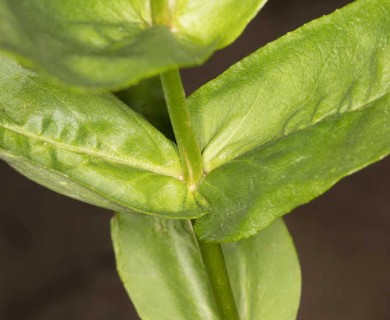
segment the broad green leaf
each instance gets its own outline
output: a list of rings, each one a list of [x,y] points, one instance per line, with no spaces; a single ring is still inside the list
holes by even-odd
[[[295,320],[300,302],[301,284],[301,275],[299,263],[292,239],[282,219],[278,219],[270,226],[256,235],[247,239],[222,245],[232,287],[234,293],[240,316],[242,320]]]
[[[315,21],[261,49],[234,66],[218,78],[202,88],[190,98],[194,127],[198,128],[198,138],[202,147],[207,176],[198,188],[212,207],[211,213],[197,221],[196,230],[202,238],[216,241],[240,239],[255,233],[270,224],[274,219],[311,200],[324,192],[343,177],[390,154],[390,0],[360,0],[330,15]]]
[[[170,320],[174,319],[211,320],[216,320],[220,319],[203,264],[192,229],[191,222],[163,219],[132,214],[117,214],[112,221],[111,231],[115,252],[118,272],[130,297],[140,317],[144,320]]]
[[[199,0],[143,0],[85,0],[81,2],[77,0],[58,1],[48,0],[32,0],[28,1],[0,0],[0,47],[25,57],[37,64],[42,66],[50,73],[66,81],[76,85],[85,86],[119,88],[137,82],[142,79],[177,67],[197,65],[206,60],[214,51],[231,43],[242,31],[246,25],[267,0],[248,0],[244,1],[222,0],[217,1]]]
[[[146,216],[126,214],[117,214],[112,223],[112,234],[118,270],[126,289],[142,319],[159,320],[183,319],[200,320],[221,320],[219,315],[193,231],[189,221],[176,221]],[[281,219],[254,237],[240,242],[223,245],[226,262],[241,320],[295,320],[300,298],[300,272],[298,259],[290,236]]]
[[[131,209],[142,212],[170,217],[183,218],[197,217],[201,214],[195,201],[180,178],[181,174],[180,162],[175,145],[167,139],[139,115],[133,111],[111,94],[103,93],[80,92],[58,85],[30,70],[24,68],[8,58],[0,58],[0,157],[27,177],[56,191],[83,201],[111,209],[125,211]]]
[[[117,92],[116,96],[134,110],[143,115],[149,122],[166,136],[173,140],[175,139],[169,116],[162,86],[159,77],[154,77],[142,81],[138,84],[127,89]]]

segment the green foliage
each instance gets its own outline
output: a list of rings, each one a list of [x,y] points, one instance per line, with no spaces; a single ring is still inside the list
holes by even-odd
[[[200,0],[102,1],[0,0],[0,48],[22,60],[24,65],[10,57],[0,56],[0,157],[30,179],[67,196],[119,212],[112,221],[112,233],[119,271],[126,288],[143,319],[219,319],[229,313],[236,320],[235,308],[224,307],[217,290],[232,291],[241,320],[293,320],[296,316],[300,292],[300,275],[297,257],[289,234],[280,217],[323,193],[342,178],[388,155],[390,150],[390,0],[360,0],[330,15],[317,20],[260,49],[185,99],[178,68],[203,63],[214,51],[231,43],[266,1]],[[206,244],[198,239],[213,242],[238,241],[222,245],[227,267],[216,270],[230,280],[232,289],[211,279],[205,251],[215,244]],[[70,84],[66,85],[44,73],[56,76]],[[124,89],[115,95],[106,89]],[[196,219],[194,232],[189,219]],[[221,258],[217,265],[225,266]],[[160,73],[162,85],[157,78]]]
[[[214,51],[231,43],[242,31],[248,22],[264,4],[266,0],[226,1],[192,0],[151,0],[147,1],[131,0],[117,0],[113,1],[103,0],[70,0],[64,1],[42,0],[21,1],[9,0],[0,0],[0,47],[23,56],[43,67],[50,73],[74,85],[94,87],[116,88],[135,83],[142,79],[174,68],[199,64],[205,61]]]
[[[146,79],[134,86],[128,88],[128,89],[117,92],[116,96],[125,103],[137,112],[142,114],[149,122],[166,136],[174,141],[174,137],[168,113],[163,90],[160,79],[157,77],[152,78]]]
[[[331,15],[315,21],[261,49],[232,67],[222,75],[204,86],[190,98],[192,117],[201,146],[206,170],[210,172],[198,188],[212,207],[210,213],[197,221],[196,230],[201,238],[216,241],[236,240],[251,235],[270,224],[275,218],[282,215],[320,195],[343,177],[369,164],[382,158],[390,153],[390,1],[357,1]]]
[[[55,84],[45,77],[25,68],[6,58],[0,58],[0,81],[2,89],[0,93],[0,157],[9,163],[17,170],[31,179],[58,192],[86,202],[114,210],[127,211],[131,209],[157,215],[179,218],[193,218],[202,214],[193,197],[179,178],[181,174],[180,163],[176,147],[144,119],[118,100],[114,95],[107,93],[79,92],[67,87]]]
[[[140,316],[144,319],[169,320],[173,319],[212,320],[221,319],[216,307],[195,237],[190,222],[147,217],[140,215],[117,214],[112,223],[112,234],[119,273],[130,296]],[[297,256],[290,236],[282,221],[278,220],[270,227],[247,240],[222,245],[232,286],[241,320],[291,320],[295,319],[300,297],[300,271]]]

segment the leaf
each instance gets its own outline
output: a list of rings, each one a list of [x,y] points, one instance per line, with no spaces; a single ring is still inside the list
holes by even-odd
[[[173,319],[216,320],[220,318],[193,231],[189,221],[176,221],[145,216],[118,213],[112,221],[112,234],[118,270],[126,289],[142,319],[150,319],[169,320]],[[299,264],[291,238],[281,219],[267,229],[252,238],[232,244],[224,244],[223,248],[232,285],[240,314],[242,320],[291,320],[295,319],[300,297],[300,273]]]
[[[140,113],[155,127],[171,140],[175,139],[170,121],[161,81],[160,81],[159,77],[154,77],[142,81],[138,84],[127,89],[117,92],[116,96],[134,110]]]
[[[251,238],[223,245],[224,253],[231,283],[239,311],[240,316],[242,320],[295,320],[300,302],[301,284],[301,273],[298,258],[289,232],[282,219],[278,219],[272,225]]]
[[[0,157],[20,172],[35,181],[58,192],[83,201],[114,210],[128,211],[133,209],[142,212],[169,217],[182,218],[198,217],[202,214],[192,195],[180,179],[181,168],[176,146],[167,139],[146,121],[112,95],[107,93],[80,92],[58,85],[30,70],[24,68],[7,58],[0,58]]]
[[[57,1],[45,0],[16,1],[12,0],[0,0],[0,47],[6,50],[28,58],[36,64],[43,66],[48,72],[74,85],[96,87],[112,88],[125,87],[147,77],[175,68],[202,64],[215,50],[230,44],[242,31],[246,25],[267,0],[248,0],[244,2],[233,1],[179,0],[174,1],[162,0],[137,1],[121,0],[112,1],[100,0],[85,0],[81,3],[77,0]]]
[[[117,214],[113,220],[111,229],[117,263],[117,268],[125,287],[142,319],[156,319],[160,320],[183,319],[204,320],[219,319],[218,313],[203,264],[192,229],[190,221],[179,221],[155,218],[132,214]]]
[[[257,51],[202,88],[190,98],[194,127],[198,128],[198,139],[202,147],[207,177],[200,183],[199,190],[212,207],[208,215],[197,221],[196,230],[201,238],[216,241],[230,241],[250,236],[270,224],[274,219],[315,198],[327,190],[340,179],[390,154],[390,0],[361,0],[311,23]]]

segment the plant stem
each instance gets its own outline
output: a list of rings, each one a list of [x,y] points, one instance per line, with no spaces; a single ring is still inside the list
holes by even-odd
[[[179,71],[175,70],[161,74],[161,80],[171,122],[180,154],[184,177],[190,191],[195,191],[197,184],[203,176],[203,163],[200,150],[192,126],[189,113],[186,102],[186,98]],[[201,255],[207,272],[217,305],[224,320],[239,320],[238,314],[231,288],[222,250],[220,244],[213,244],[204,242],[198,239],[198,243]]]
[[[222,319],[227,320],[239,320],[239,317],[234,299],[227,271],[221,246],[220,244],[208,243],[202,241],[198,239],[198,244],[209,278],[217,305],[220,311]]]
[[[181,80],[180,74],[178,70],[172,70],[161,75],[161,80],[168,109],[168,111],[171,121],[176,140],[178,146],[182,164],[184,178],[191,192],[196,189],[196,184],[199,182],[203,175],[203,163],[199,146],[196,140],[190,119],[189,111],[188,111],[184,89]]]

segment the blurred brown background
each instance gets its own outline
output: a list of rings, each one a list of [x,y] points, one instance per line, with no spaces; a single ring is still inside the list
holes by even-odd
[[[68,199],[45,189],[27,180],[0,161],[1,192],[0,203],[0,320],[117,320],[137,318],[116,274],[109,232],[110,212]],[[388,195],[390,184],[390,157],[344,180],[326,194],[310,204],[298,209],[286,218],[300,254],[303,272],[303,296],[298,320],[390,320],[390,199]],[[270,0],[267,6],[250,25],[244,35],[232,46],[215,55],[204,67],[186,71],[182,74],[189,93],[221,72],[230,65],[266,43],[303,24],[350,2],[345,0]]]

